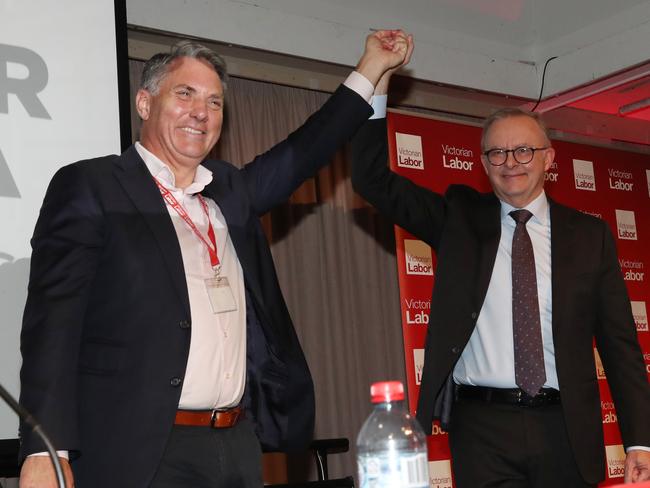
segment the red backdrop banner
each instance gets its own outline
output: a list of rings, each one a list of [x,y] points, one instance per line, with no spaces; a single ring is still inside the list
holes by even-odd
[[[650,263],[650,157],[642,154],[553,140],[557,158],[546,175],[546,192],[554,200],[605,220],[609,224],[616,239],[619,261],[627,286],[647,371],[650,378],[650,336],[646,302],[650,289],[648,272],[644,266]],[[481,191],[490,191],[490,186],[480,160],[480,127],[391,112],[388,116],[388,137],[391,169],[420,185],[442,194],[451,183],[469,185]],[[424,355],[424,346],[430,308],[431,291],[434,283],[436,258],[430,247],[399,227],[395,227],[396,245],[409,404],[413,413],[416,407]],[[607,486],[622,482],[624,454],[617,422],[617,417],[598,352],[594,347],[594,366],[599,379],[607,462],[606,480],[600,486]],[[435,488],[453,488],[447,434],[434,424],[433,435],[429,437],[430,485]]]

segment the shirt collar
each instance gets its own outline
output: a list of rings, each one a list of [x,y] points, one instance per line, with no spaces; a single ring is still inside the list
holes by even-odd
[[[138,141],[135,144],[135,148],[143,160],[147,168],[153,177],[159,180],[161,184],[171,190],[176,189],[175,180],[175,175],[165,163],[147,149]],[[213,173],[202,165],[198,165],[193,182],[182,191],[186,194],[195,194],[201,192],[213,179]]]
[[[532,219],[536,220],[539,224],[546,225],[548,224],[550,218],[549,211],[549,203],[544,190],[540,194],[540,195],[523,208],[531,212],[533,215]],[[502,221],[508,217],[510,212],[514,210],[518,210],[518,208],[512,206],[504,201],[500,200],[501,206],[501,219]]]

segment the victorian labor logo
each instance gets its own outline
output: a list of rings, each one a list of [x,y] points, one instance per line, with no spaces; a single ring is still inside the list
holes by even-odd
[[[444,168],[466,171],[472,171],[475,162],[472,159],[474,156],[473,150],[446,144],[441,144],[442,152],[442,162]]]
[[[633,191],[634,187],[633,175],[632,172],[616,169],[609,168],[608,171],[609,178],[608,183],[610,189],[629,192]]]
[[[618,234],[618,238],[624,240],[637,240],[637,230],[635,220],[635,215],[634,211],[623,210],[615,209],[616,215]]]
[[[584,160],[573,159],[573,164],[575,184],[576,189],[592,191],[596,191],[595,177],[593,167],[593,162]]]
[[[416,385],[420,385],[421,383],[423,366],[424,364],[424,349],[413,349],[414,361],[414,365]]]
[[[422,145],[421,137],[416,135],[395,132],[397,151],[397,166],[405,168],[423,170],[424,168]]]
[[[436,461],[429,461],[428,468],[429,466],[429,488],[452,488],[452,480],[451,465],[449,460],[440,460]]]
[[[649,331],[648,320],[646,306],[646,302],[642,301],[631,301],[631,306],[632,312],[634,319],[636,325],[637,331]]]
[[[432,255],[430,246],[419,240],[405,239],[404,241],[404,245],[406,268],[406,273],[410,275],[433,275],[432,264]]]
[[[625,467],[625,458],[626,456],[625,451],[622,445],[607,445],[605,447],[606,453],[608,477],[611,478],[620,478],[624,477]]]

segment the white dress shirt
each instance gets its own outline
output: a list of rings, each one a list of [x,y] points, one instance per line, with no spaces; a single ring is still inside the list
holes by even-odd
[[[453,376],[456,383],[461,384],[505,388],[516,388],[514,364],[512,309],[512,278],[511,257],[512,241],[516,223],[508,214],[517,208],[501,201],[501,235],[496,258],[485,300],[472,335],[454,369]],[[533,214],[526,227],[531,239],[534,254],[546,377],[545,387],[558,388],[552,332],[551,240],[550,211],[547,196],[543,192],[525,208]]]
[[[246,362],[246,311],[243,273],[223,215],[214,201],[208,198],[204,198],[209,210],[210,221],[213,226],[221,270],[220,277],[227,277],[237,305],[236,310],[214,314],[209,298],[205,281],[215,276],[207,248],[190,227],[168,203],[166,205],[180,245],[191,311],[191,336],[190,351],[179,404],[180,409],[203,409],[224,408],[237,405],[242,397],[245,384]],[[186,189],[176,188],[174,174],[164,163],[140,144],[136,142],[135,147],[150,172],[174,197],[183,207],[202,235],[207,239],[208,221],[197,195],[213,180],[212,172],[198,165],[194,180]]]

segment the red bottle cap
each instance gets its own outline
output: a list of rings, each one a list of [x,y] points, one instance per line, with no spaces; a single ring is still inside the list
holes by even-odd
[[[377,382],[372,384],[370,390],[372,403],[379,403],[404,400],[404,388],[402,383],[398,381],[386,381],[382,382]]]

